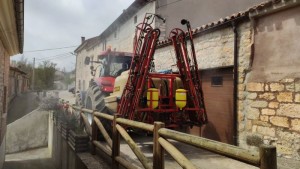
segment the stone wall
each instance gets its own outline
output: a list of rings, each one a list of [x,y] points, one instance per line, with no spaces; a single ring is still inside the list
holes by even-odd
[[[241,116],[239,119],[239,130],[241,134],[240,141],[241,146],[249,148],[253,148],[259,144],[263,143],[267,144],[276,145],[278,154],[279,156],[288,157],[286,158],[292,157],[296,159],[300,159],[300,85],[300,79],[284,79],[278,82],[258,83],[253,82],[246,85],[244,89],[240,88],[240,92],[244,94],[244,95],[240,97],[240,106]]]
[[[194,40],[195,50],[199,69],[205,69],[222,67],[233,66],[234,34],[232,28],[228,26],[228,28],[218,30],[205,34],[195,37]],[[239,42],[239,50],[240,64],[245,70],[248,65],[249,67],[249,62],[251,50],[251,33],[250,24],[249,22],[243,23],[238,26]],[[154,59],[156,69],[157,71],[162,70],[169,70],[167,69],[177,70],[175,54],[174,51],[173,46],[170,45],[165,47],[160,48],[155,51]]]

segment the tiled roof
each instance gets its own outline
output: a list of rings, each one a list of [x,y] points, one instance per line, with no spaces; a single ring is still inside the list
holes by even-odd
[[[98,36],[85,40],[83,43],[82,42],[80,46],[75,49],[75,51],[76,53],[82,50],[83,49],[87,49],[87,50],[91,48],[100,43],[100,37]]]
[[[284,4],[290,2],[300,3],[299,2],[299,0],[270,0],[272,1],[267,1],[254,6],[247,9],[247,10],[235,13],[230,16],[225,17],[213,22],[203,25],[192,30],[193,34],[196,34],[207,30],[211,28],[219,26],[237,19],[245,17],[249,17],[249,13],[258,12],[263,10],[274,5],[280,4]],[[172,42],[168,39],[167,40],[163,40],[158,42],[158,47],[166,45]]]

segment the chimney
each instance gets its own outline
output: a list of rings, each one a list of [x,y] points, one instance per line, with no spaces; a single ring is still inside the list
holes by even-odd
[[[85,40],[85,37],[81,37],[81,42],[82,44]]]

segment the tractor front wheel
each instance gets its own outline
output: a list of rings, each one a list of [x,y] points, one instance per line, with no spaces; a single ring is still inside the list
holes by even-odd
[[[95,110],[99,112],[111,115],[111,114],[107,108],[105,107],[105,103],[104,98],[109,95],[109,93],[103,92],[100,90],[99,86],[95,85],[92,85],[87,91],[85,101],[85,108]],[[112,131],[111,121],[101,118],[100,120],[109,135],[111,135]],[[93,120],[92,118],[93,118],[92,114],[88,114],[88,119],[90,123],[91,124]]]

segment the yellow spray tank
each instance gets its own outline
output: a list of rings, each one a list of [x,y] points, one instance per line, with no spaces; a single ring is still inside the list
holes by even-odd
[[[177,106],[180,110],[186,106],[187,102],[187,90],[183,89],[177,89],[175,95],[175,102]]]
[[[158,107],[158,102],[159,98],[158,89],[154,88],[149,88],[147,91],[147,106],[150,108],[154,109]]]

